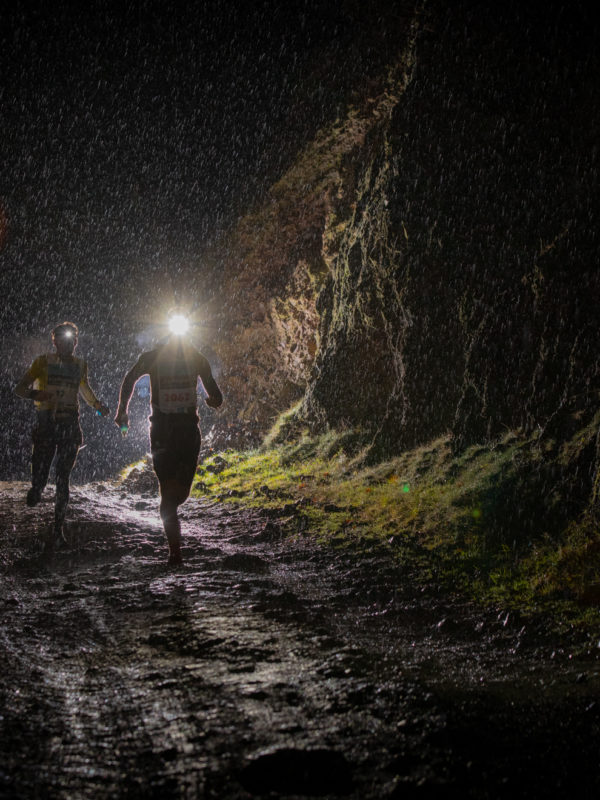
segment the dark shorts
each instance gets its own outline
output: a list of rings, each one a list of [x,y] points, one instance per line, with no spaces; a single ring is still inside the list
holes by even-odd
[[[32,433],[33,446],[48,448],[78,448],[82,445],[83,439],[78,413],[60,416],[48,411],[38,411],[36,417],[36,423]]]
[[[200,446],[200,434],[197,416],[186,414],[159,414],[155,412],[150,418],[150,438],[152,458],[155,472],[161,484],[168,480],[175,480],[179,483],[187,486],[191,486],[196,470]]]

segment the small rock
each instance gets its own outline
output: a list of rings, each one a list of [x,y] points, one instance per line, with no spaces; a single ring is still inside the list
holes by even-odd
[[[282,532],[280,527],[275,522],[268,521],[264,526],[261,532],[255,536],[255,541],[262,542],[271,542],[282,538]]]
[[[298,532],[303,532],[307,530],[309,522],[308,517],[304,516],[305,515],[301,515],[297,517],[297,528]]]
[[[264,573],[269,571],[269,564],[257,556],[243,553],[238,553],[224,557],[221,565],[226,569],[249,572],[260,573]]]
[[[205,464],[205,470],[214,474],[218,474],[223,471],[229,466],[227,461],[220,456],[216,456],[213,460],[213,464]]]
[[[248,697],[254,700],[260,701],[264,701],[269,697],[268,693],[263,690],[258,689],[251,691],[248,695]]]

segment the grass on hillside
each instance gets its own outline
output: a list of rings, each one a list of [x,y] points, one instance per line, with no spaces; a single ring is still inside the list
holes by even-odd
[[[391,558],[409,559],[428,576],[478,602],[495,603],[524,612],[542,612],[559,621],[600,630],[600,533],[591,509],[575,518],[564,517],[560,487],[547,485],[548,465],[568,454],[568,447],[557,454],[552,443],[525,439],[511,432],[493,446],[476,446],[455,457],[446,437],[382,463],[370,464],[356,434],[346,432],[313,437],[301,433],[294,443],[278,444],[275,434],[262,449],[242,452],[226,451],[212,455],[199,466],[193,493],[257,507],[276,509],[282,531],[289,536],[310,535],[333,546],[388,546]],[[589,445],[596,433],[593,425],[570,444],[571,450]]]

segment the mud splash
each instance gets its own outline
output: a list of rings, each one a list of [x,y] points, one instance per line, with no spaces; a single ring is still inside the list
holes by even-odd
[[[68,526],[69,545],[49,555],[42,542],[52,518],[52,493],[34,510],[24,506],[25,484],[0,485],[1,630],[0,796],[67,798],[203,798],[312,797],[391,798],[443,796],[452,789],[468,797],[539,797],[569,789],[575,779],[590,793],[600,788],[597,747],[600,724],[598,647],[575,650],[569,640],[558,641],[503,613],[479,613],[390,566],[383,554],[344,555],[319,548],[307,534],[287,541],[266,515],[211,502],[189,501],[184,508],[185,567],[169,572],[155,496],[133,495],[105,483],[74,489]]]

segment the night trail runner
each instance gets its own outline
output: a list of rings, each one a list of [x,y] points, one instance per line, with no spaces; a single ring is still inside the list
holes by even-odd
[[[115,418],[116,423],[125,433],[128,425],[127,408],[136,382],[145,375],[150,376],[151,392],[150,441],[153,464],[160,486],[160,513],[169,547],[168,566],[181,565],[181,529],[177,509],[188,497],[196,470],[200,446],[200,434],[197,407],[197,382],[200,377],[207,395],[205,402],[210,408],[218,408],[223,400],[221,392],[212,374],[208,360],[184,337],[188,324],[184,316],[176,314],[171,316],[169,323],[171,332],[167,340],[152,350],[142,353],[136,363],[126,374],[121,385],[118,409]]]
[[[79,395],[102,416],[109,415],[109,408],[97,399],[88,382],[88,367],[84,360],[73,355],[78,339],[78,328],[73,322],[63,322],[52,331],[52,339],[56,352],[38,355],[15,387],[16,394],[25,399],[33,399],[36,409],[36,423],[32,433],[33,446],[32,455],[32,485],[27,494],[26,501],[29,506],[37,505],[48,480],[51,465],[55,456],[56,487],[54,539],[65,539],[63,529],[69,497],[69,478],[83,439],[79,418]]]

